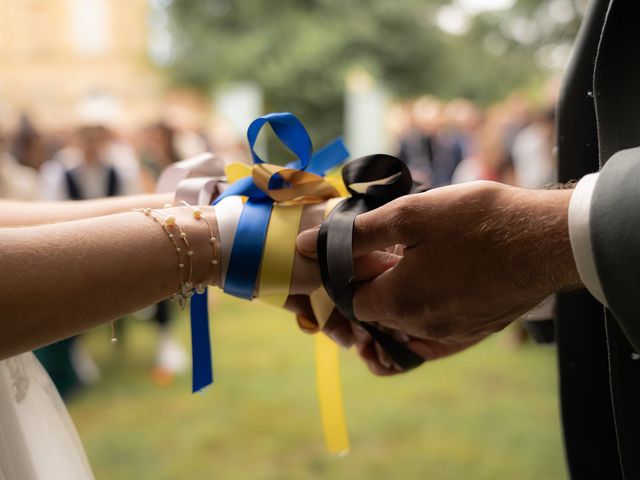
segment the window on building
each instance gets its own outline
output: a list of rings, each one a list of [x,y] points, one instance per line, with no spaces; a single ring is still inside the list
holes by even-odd
[[[107,53],[110,47],[112,39],[111,22],[108,0],[69,0],[70,30],[71,40],[73,49],[79,54],[87,56],[97,56]]]

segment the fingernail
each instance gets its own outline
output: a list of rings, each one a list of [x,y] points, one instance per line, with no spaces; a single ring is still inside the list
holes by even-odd
[[[299,327],[303,332],[311,334],[319,332],[319,327],[316,322],[305,317],[301,315],[297,315],[297,322]]]
[[[314,254],[317,249],[317,237],[319,228],[314,228],[312,229],[306,230],[300,233],[297,238],[297,247],[301,252],[310,254]]]
[[[398,334],[399,340],[403,343],[409,343],[409,342],[411,339],[409,335],[404,332],[400,331]]]
[[[361,326],[357,324],[354,324],[354,327],[358,332],[363,333],[367,333],[367,331]]]
[[[391,362],[387,359],[385,355],[379,355],[379,358],[380,362],[385,369],[390,369],[392,365],[391,366]]]

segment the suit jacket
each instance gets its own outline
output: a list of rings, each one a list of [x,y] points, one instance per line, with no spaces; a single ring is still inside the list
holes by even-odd
[[[640,479],[640,356],[636,352],[640,351],[640,296],[636,291],[640,284],[640,170],[640,91],[640,2],[633,0],[592,0],[577,39],[573,56],[567,71],[558,109],[558,135],[559,177],[561,181],[575,180],[602,167],[592,198],[590,217],[590,235],[597,274],[610,307],[609,312],[586,291],[559,294],[556,321],[559,355],[561,402],[567,460],[571,477],[579,479]]]

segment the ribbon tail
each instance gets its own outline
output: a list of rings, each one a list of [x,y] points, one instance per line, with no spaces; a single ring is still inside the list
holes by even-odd
[[[349,157],[349,153],[342,139],[338,138],[333,141],[314,153],[312,158],[306,171],[320,175],[324,175],[328,171],[344,162]]]
[[[316,371],[319,405],[326,445],[330,452],[336,454],[347,454],[350,448],[342,397],[339,366],[339,347],[321,332],[314,336],[315,346]]]
[[[191,299],[191,332],[192,354],[192,393],[200,391],[213,383],[213,374],[211,350],[209,327],[209,320],[207,300],[207,290],[201,294],[195,294]]]
[[[222,201],[225,198],[232,196],[245,196],[255,198],[267,198],[266,194],[263,192],[254,184],[251,176],[240,179],[232,184],[217,197],[212,204],[215,205]]]

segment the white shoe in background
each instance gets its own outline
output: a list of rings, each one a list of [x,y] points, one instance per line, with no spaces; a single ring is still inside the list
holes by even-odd
[[[164,370],[175,374],[180,373],[186,370],[188,366],[188,357],[186,351],[183,346],[176,341],[171,335],[169,331],[160,331],[157,355],[157,367]]]

